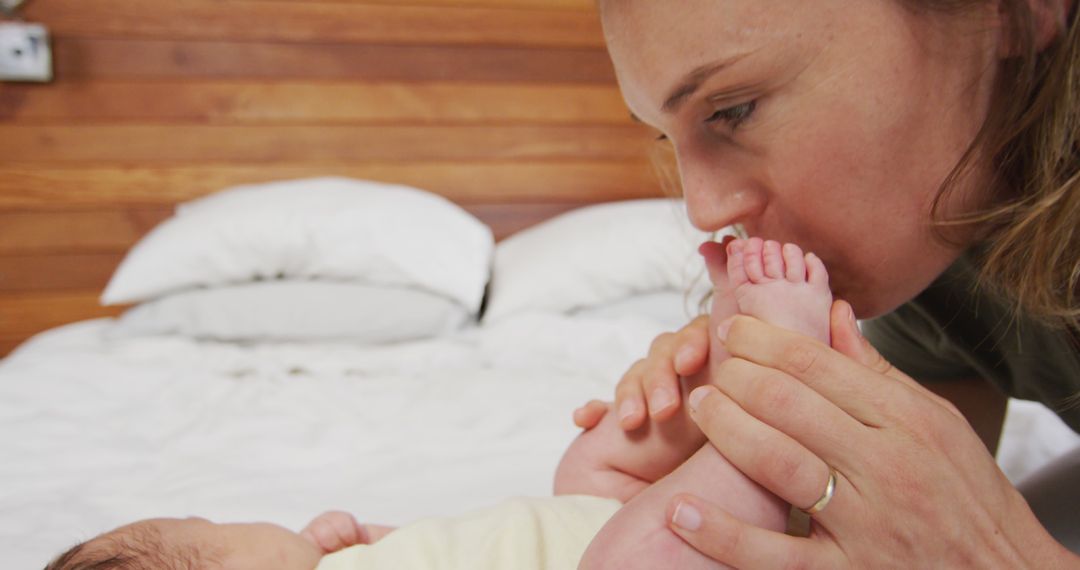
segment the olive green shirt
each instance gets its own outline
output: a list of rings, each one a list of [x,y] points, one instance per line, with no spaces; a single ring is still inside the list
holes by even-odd
[[[922,383],[982,377],[990,381],[1009,396],[1041,402],[1056,413],[1075,431],[1080,432],[1080,346],[1075,331],[1053,327],[1025,318],[1013,319],[1008,307],[998,299],[974,288],[976,269],[969,255],[964,255],[916,298],[889,314],[864,323],[863,331],[879,352],[895,366]]]

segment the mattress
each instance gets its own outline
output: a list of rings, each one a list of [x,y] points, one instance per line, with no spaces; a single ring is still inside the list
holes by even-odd
[[[58,327],[33,339],[0,364],[0,556],[4,568],[42,568],[50,558],[72,544],[138,518],[200,516],[219,522],[262,520],[297,529],[322,510],[339,509],[354,512],[361,521],[397,525],[423,516],[454,514],[516,496],[550,495],[554,471],[561,454],[577,432],[570,419],[571,410],[591,398],[610,398],[618,378],[670,324],[647,317],[527,314],[425,341],[366,347],[332,343],[239,345],[195,341],[179,337],[114,338],[110,318]],[[1000,459],[1009,476],[1017,479],[1078,442],[1075,435],[1039,406],[1020,403],[1011,406]]]

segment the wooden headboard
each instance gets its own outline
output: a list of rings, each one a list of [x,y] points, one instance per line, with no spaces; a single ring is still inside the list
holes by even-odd
[[[490,223],[499,237],[570,208],[591,202],[662,195],[646,155],[652,139],[630,120],[617,90],[592,0],[28,0],[21,14],[25,20],[46,24],[53,34],[55,82],[45,85],[0,83],[0,357],[35,332],[76,320],[115,314],[119,311],[98,306],[97,297],[126,250],[152,226],[169,215],[175,204],[234,184],[321,175],[340,175],[409,184],[446,195]]]

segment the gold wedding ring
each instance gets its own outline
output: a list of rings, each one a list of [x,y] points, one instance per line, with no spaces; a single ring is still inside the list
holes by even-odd
[[[822,495],[814,504],[807,508],[798,509],[809,516],[819,513],[826,507],[831,500],[835,492],[836,486],[836,478],[837,474],[836,470],[830,467],[829,471],[829,476],[826,487]]]

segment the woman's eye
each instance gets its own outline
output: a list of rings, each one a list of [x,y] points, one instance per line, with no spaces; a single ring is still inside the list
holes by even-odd
[[[710,123],[721,121],[725,123],[733,130],[746,120],[752,115],[756,108],[757,101],[755,100],[743,104],[719,110],[709,117],[705,122]]]
[[[749,119],[756,109],[757,99],[749,102],[735,106],[719,110],[715,112],[705,120],[705,123],[710,123],[723,122],[733,131],[744,122]],[[666,134],[661,134],[656,137],[656,141],[665,141],[669,139]]]

